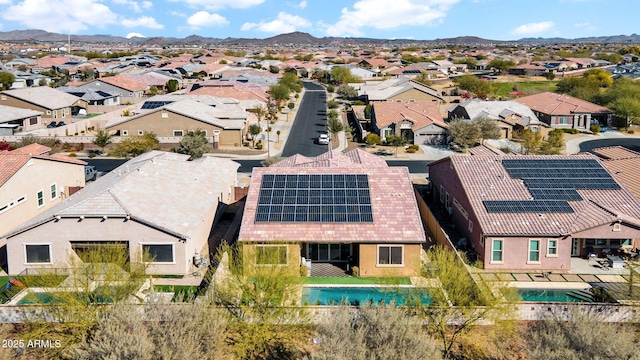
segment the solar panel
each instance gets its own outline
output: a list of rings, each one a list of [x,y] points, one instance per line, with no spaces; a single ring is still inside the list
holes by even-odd
[[[142,105],[141,109],[155,109],[172,103],[175,101],[147,101]]]
[[[574,212],[570,205],[566,201],[552,200],[511,200],[507,201],[499,200],[487,200],[482,202],[488,213],[526,213],[530,212],[535,213],[572,213]]]
[[[262,177],[255,218],[255,222],[368,222],[373,222],[368,176],[363,174],[284,175],[267,174]]]

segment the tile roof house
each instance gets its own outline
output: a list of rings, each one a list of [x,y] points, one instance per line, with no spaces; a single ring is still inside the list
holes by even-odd
[[[585,256],[589,253],[604,254],[614,252],[622,247],[633,248],[640,244],[640,201],[622,184],[617,181],[598,158],[589,154],[556,156],[511,155],[493,156],[453,156],[429,164],[429,177],[432,184],[433,206],[443,209],[465,240],[453,239],[454,243],[467,244],[466,250],[478,255],[485,269],[512,271],[569,271],[572,257]]]
[[[402,136],[411,143],[416,144],[440,145],[448,143],[449,137],[446,123],[442,118],[438,104],[434,102],[428,101],[426,102],[379,102],[373,103],[371,114],[371,119],[372,131],[378,133],[382,139],[391,134]]]
[[[14,107],[8,106],[0,105],[0,135],[12,135],[16,132],[30,131],[42,128],[42,121],[41,117],[43,113],[39,111]]]
[[[62,87],[58,87],[57,89],[64,92],[78,97],[86,101],[88,105],[120,105],[120,94],[116,92],[106,91],[106,90],[88,87],[83,87],[66,86]]]
[[[8,232],[15,227],[59,203],[68,197],[78,189],[85,186],[84,161],[58,154],[48,155],[50,148],[37,144],[32,144],[10,151],[0,152],[0,236]]]
[[[502,133],[502,138],[510,139],[514,130],[530,129],[535,132],[550,127],[539,120],[531,109],[527,106],[514,101],[485,101],[475,98],[455,104],[448,108],[448,113],[447,120],[452,121],[456,119],[471,120],[475,120],[485,118],[495,120]]]
[[[116,93],[120,95],[121,99],[138,99],[143,97],[145,92],[149,86],[145,83],[129,77],[121,76],[110,76],[108,77],[102,77],[86,83],[79,87],[88,87]]]
[[[331,264],[345,268],[359,266],[360,276],[418,276],[422,245],[426,240],[414,190],[406,167],[389,167],[383,159],[356,148],[343,154],[335,152],[328,152],[314,158],[294,155],[268,167],[257,167],[253,169],[238,240],[242,244],[245,254],[258,253],[277,247],[282,254],[281,263],[297,266],[305,259],[304,264],[310,267],[312,276],[319,263]]]
[[[219,146],[233,146],[237,144],[242,144],[242,138],[246,131],[246,125],[249,114],[241,106],[234,104],[223,104],[220,100],[212,104],[212,98],[207,96],[188,96],[177,99],[173,97],[166,98],[160,97],[154,97],[144,102],[141,109],[133,116],[126,117],[124,116],[111,119],[103,126],[106,130],[115,131],[116,136],[124,136],[141,135],[147,132],[152,132],[159,137],[182,137],[190,130],[202,129],[215,148]]]
[[[621,146],[610,146],[612,147],[597,148],[592,150],[592,152],[603,159],[602,164],[614,177],[614,178],[632,192],[637,199],[640,199],[640,182],[637,180],[640,179],[640,153]]]
[[[544,92],[538,94],[517,98],[512,101],[528,106],[540,120],[553,128],[572,128],[589,132],[591,123],[599,123],[603,126],[611,127],[612,117],[612,111],[604,107],[567,95],[548,92]]]
[[[438,91],[428,86],[405,77],[399,77],[380,81],[368,81],[361,83],[349,84],[358,90],[358,96],[367,102],[390,101],[408,102],[409,101],[433,101],[440,102],[443,100]]]
[[[8,273],[14,275],[28,269],[32,271],[40,268],[63,267],[72,259],[77,259],[80,251],[105,244],[125,247],[129,250],[130,258],[134,259],[147,252],[154,258],[150,263],[150,272],[158,274],[187,274],[193,264],[193,258],[207,250],[209,236],[218,208],[233,201],[233,189],[236,184],[239,164],[227,159],[207,157],[188,162],[189,155],[153,151],[134,158],[97,180],[89,186],[69,197],[5,235],[8,258]]]
[[[4,91],[0,93],[0,105],[9,106],[43,112],[42,117],[48,120],[53,119],[69,119],[81,109],[86,109],[87,105],[85,101],[75,96],[47,86],[34,87]]]

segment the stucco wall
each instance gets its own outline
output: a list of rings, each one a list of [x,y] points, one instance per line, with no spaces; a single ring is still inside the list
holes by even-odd
[[[147,115],[107,128],[112,131],[120,131],[121,137],[124,130],[128,131],[128,136],[132,136],[137,135],[140,130],[144,132],[152,132],[159,137],[173,137],[173,130],[180,130],[184,131],[200,129],[206,131],[206,136],[211,139],[214,135],[214,131],[220,131],[219,140],[220,145],[227,146],[242,145],[242,129],[225,129],[168,111],[157,111]],[[166,118],[162,118],[162,114],[167,114]]]
[[[76,218],[63,218],[58,221],[53,220],[8,239],[7,247],[9,274],[15,276],[27,268],[48,267],[65,267],[72,252],[70,241],[129,241],[130,257],[141,256],[141,244],[166,243],[174,244],[174,254],[175,264],[153,265],[148,271],[159,274],[184,274],[188,269],[188,261],[194,254],[185,254],[185,244],[173,236],[132,220],[126,221],[122,218],[109,218],[105,221],[101,218],[86,218],[80,221]],[[25,264],[25,244],[51,244],[51,264]]]
[[[484,268],[492,270],[502,270],[547,271],[551,270],[558,271],[566,271],[570,270],[571,245],[572,243],[570,236],[565,239],[559,238],[529,237],[487,237],[485,240]],[[491,261],[492,241],[495,239],[503,239],[503,259],[502,263],[495,263]],[[540,240],[540,254],[538,263],[529,263],[529,240]],[[548,244],[549,240],[557,240],[557,255],[548,254]]]
[[[404,248],[403,253],[403,266],[389,265],[377,265],[378,251],[378,245],[399,245],[397,244],[359,244],[359,266],[360,276],[419,276],[420,270],[420,258],[421,244],[401,244]]]
[[[0,214],[0,236],[8,232],[12,229],[53,206],[69,196],[69,186],[78,187],[85,187],[84,165],[67,163],[56,161],[37,159],[31,159],[32,165],[26,164],[0,187],[0,208],[25,196],[25,202],[15,206]],[[44,203],[43,207],[38,207],[37,193],[42,190],[44,197]],[[52,199],[50,188],[52,184],[56,184],[57,198]]]

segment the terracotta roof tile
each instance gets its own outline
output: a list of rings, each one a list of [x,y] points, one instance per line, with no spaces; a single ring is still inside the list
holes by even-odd
[[[408,102],[404,103],[392,102],[379,102],[373,103],[373,107],[372,112],[375,113],[376,124],[378,128],[383,128],[406,119],[413,123],[412,129],[415,131],[429,125],[434,124],[445,128],[448,127],[442,117],[437,103],[429,101],[423,102]]]
[[[40,155],[47,153],[52,149],[48,147],[37,143],[33,143],[16,149],[12,151],[12,153],[17,154]]]
[[[632,158],[636,158],[640,157],[640,153],[621,146],[613,146],[607,147],[593,149],[592,152],[601,157],[607,160],[615,160]]]
[[[576,113],[611,113],[611,110],[601,106],[564,94],[560,94],[548,92],[544,92],[538,94],[517,98],[512,101],[514,101],[529,106],[532,110],[546,114],[557,115],[566,115]]]
[[[144,83],[125,76],[112,76],[108,77],[104,77],[96,80],[96,81],[100,81],[129,91],[143,91],[147,88],[147,84]]]

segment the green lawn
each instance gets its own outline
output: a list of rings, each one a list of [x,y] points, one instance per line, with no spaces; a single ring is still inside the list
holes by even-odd
[[[6,284],[12,277],[10,276],[0,276],[0,289],[4,289],[4,288]]]
[[[513,87],[516,87],[518,91],[529,95],[548,91],[551,92],[555,91],[557,82],[559,81],[556,80],[552,81],[536,81],[514,82],[492,82],[492,85],[495,89],[495,96],[499,98],[515,98],[516,96],[507,94],[515,91]]]
[[[338,285],[356,285],[360,284],[367,285],[410,285],[412,281],[407,277],[391,277],[393,278],[385,277],[307,277],[303,279],[304,284],[313,285],[329,285],[333,284]]]

